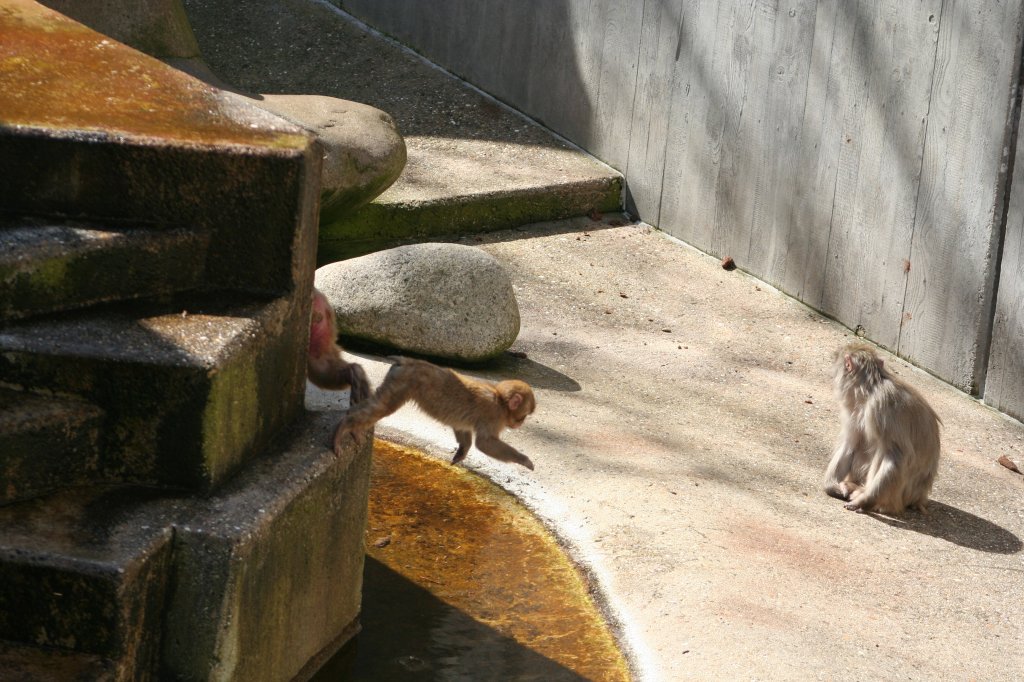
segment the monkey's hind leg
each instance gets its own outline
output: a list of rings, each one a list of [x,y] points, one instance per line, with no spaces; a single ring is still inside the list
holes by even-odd
[[[899,451],[891,452],[877,452],[863,489],[857,491],[852,494],[848,503],[844,505],[846,509],[859,512],[866,511],[877,511],[879,506],[888,506],[888,500],[892,495],[895,486],[900,486],[900,472],[897,464],[899,457]]]
[[[458,443],[458,447],[452,460],[452,464],[456,464],[464,460],[472,444],[473,432],[455,429],[454,432]]]
[[[345,436],[349,435],[358,443],[362,443],[368,430],[381,419],[397,411],[409,398],[409,389],[403,378],[392,368],[374,394],[366,399],[351,406],[349,411],[337,426],[332,441],[332,446],[336,454],[340,453]]]

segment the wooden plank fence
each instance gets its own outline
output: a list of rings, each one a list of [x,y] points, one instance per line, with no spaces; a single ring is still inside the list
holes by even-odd
[[[715,256],[731,255],[741,267],[864,334],[869,338],[1017,418],[1024,418],[1024,162],[1017,139],[1023,0],[577,0],[334,0],[339,6],[569,138],[626,175],[629,209],[643,220]]]

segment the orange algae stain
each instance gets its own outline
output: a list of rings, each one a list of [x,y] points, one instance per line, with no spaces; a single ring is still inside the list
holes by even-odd
[[[31,0],[4,0],[0,13],[0,125],[55,129],[71,132],[92,131],[114,135],[166,138],[198,144],[235,144],[302,148],[309,142],[299,130],[256,122],[221,92]]]
[[[374,448],[366,538],[367,558],[361,619],[364,628],[351,645],[317,675],[316,680],[463,679],[629,681],[627,663],[589,593],[585,581],[542,524],[515,499],[490,482],[467,471],[438,461],[413,450],[378,440]]]

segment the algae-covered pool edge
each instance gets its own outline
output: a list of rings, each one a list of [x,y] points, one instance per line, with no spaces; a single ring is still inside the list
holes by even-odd
[[[503,679],[508,680],[631,680],[630,667],[616,632],[585,569],[581,569],[564,550],[556,536],[516,498],[491,481],[461,467],[453,467],[418,450],[379,439],[375,440],[366,538],[367,566],[364,575],[362,632],[320,671],[313,680]]]

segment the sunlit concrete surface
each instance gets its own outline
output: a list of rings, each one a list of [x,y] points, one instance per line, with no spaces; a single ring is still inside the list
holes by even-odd
[[[822,492],[821,481],[839,423],[828,371],[834,349],[854,338],[853,333],[767,286],[642,224],[611,227],[614,218],[597,223],[584,219],[470,239],[509,267],[521,308],[522,330],[513,350],[527,353],[467,372],[490,378],[517,377],[533,383],[539,401],[535,416],[506,439],[534,459],[536,471],[490,461],[474,448],[464,464],[513,492],[551,526],[584,569],[590,572],[640,680],[720,679],[1015,679],[1024,669],[1022,604],[1023,600],[1024,479],[995,462],[1003,454],[1024,465],[1024,427],[888,354],[886,364],[921,390],[943,419],[943,456],[929,517],[909,512],[902,520],[854,514]],[[448,459],[456,446],[451,433],[408,406],[378,425],[377,435],[424,447]],[[362,353],[349,356],[365,365],[375,384],[388,369],[383,358]],[[343,397],[314,392],[306,398],[312,405],[340,405]]]

